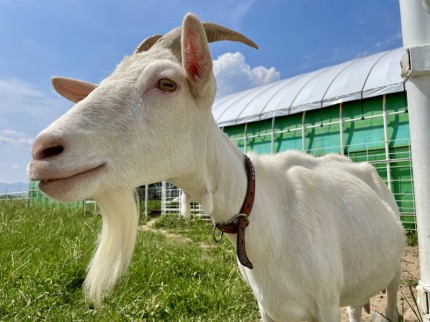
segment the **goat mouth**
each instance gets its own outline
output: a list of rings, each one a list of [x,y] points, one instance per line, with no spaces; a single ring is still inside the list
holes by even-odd
[[[82,171],[78,172],[74,174],[63,177],[45,179],[41,178],[39,184],[39,189],[49,195],[55,194],[59,192],[63,192],[69,190],[73,186],[78,183],[87,182],[94,180],[105,170],[106,164],[104,163],[98,166]]]

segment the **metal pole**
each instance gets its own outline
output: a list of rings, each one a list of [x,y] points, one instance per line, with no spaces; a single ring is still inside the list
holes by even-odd
[[[248,139],[247,132],[247,127],[248,123],[245,123],[244,130],[244,149],[243,153],[246,154],[247,152],[247,143]]]
[[[403,40],[403,45],[406,52],[402,62],[402,75],[407,77],[406,88],[408,96],[409,116],[415,194],[420,263],[420,279],[417,289],[423,315],[423,321],[430,322],[429,302],[430,286],[430,169],[429,165],[430,161],[430,62],[430,16],[426,11],[421,0],[400,0],[400,5]]]
[[[275,117],[273,117],[272,120],[271,137],[271,153],[274,153],[274,148],[275,132]]]
[[[161,200],[162,215],[165,215],[166,213],[167,199],[166,182],[164,181],[162,181],[162,202]]]
[[[387,185],[390,191],[392,190],[392,180],[391,169],[389,147],[388,126],[388,117],[386,107],[386,95],[383,95],[383,100],[382,104],[383,112],[383,121],[384,137],[385,155],[385,159],[387,175]]]
[[[28,190],[27,194],[28,200],[28,207],[31,207],[31,201],[32,193],[31,180],[29,180],[28,185]]]
[[[339,108],[339,126],[340,144],[340,154],[343,155],[344,155],[344,143],[343,130],[344,132],[343,125],[344,125],[343,118],[343,105],[341,101]]]
[[[144,203],[145,211],[144,209],[145,220],[149,219],[148,218],[148,201],[149,189],[148,185],[145,185],[145,192]]]
[[[305,113],[307,112],[303,111],[302,116],[302,151],[306,152],[305,140],[306,136],[306,132],[305,117]]]

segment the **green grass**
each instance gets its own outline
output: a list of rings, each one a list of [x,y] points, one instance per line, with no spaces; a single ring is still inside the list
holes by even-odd
[[[161,217],[150,230],[139,231],[137,246],[130,268],[114,290],[105,299],[102,309],[92,310],[85,301],[81,289],[86,267],[91,257],[101,226],[101,216],[84,215],[80,209],[27,207],[19,201],[0,201],[0,321],[221,321],[257,321],[259,317],[257,304],[250,290],[242,280],[238,271],[233,247],[226,241],[215,245],[211,238],[211,225],[196,219],[187,222],[174,217]]]
[[[408,246],[418,246],[418,238],[417,231],[407,231],[406,235],[407,239],[407,242]]]

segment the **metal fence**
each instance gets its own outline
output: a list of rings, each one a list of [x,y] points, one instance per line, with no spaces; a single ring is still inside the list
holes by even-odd
[[[162,193],[161,208],[162,214],[180,213],[180,210],[182,206],[182,198],[183,191],[177,187],[168,182],[162,182],[161,189],[162,189]],[[194,201],[191,201],[191,214],[201,217],[209,217],[204,212],[200,204]]]
[[[23,200],[28,201],[29,199],[29,195],[28,191],[18,191],[10,192],[6,190],[7,191],[1,192],[0,193],[0,200],[4,201],[13,200]]]

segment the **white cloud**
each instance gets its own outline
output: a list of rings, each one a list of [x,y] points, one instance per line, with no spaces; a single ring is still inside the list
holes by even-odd
[[[273,67],[267,68],[263,66],[252,67],[246,63],[245,58],[239,51],[235,53],[226,53],[214,60],[214,72],[217,82],[217,96],[219,97],[231,94],[240,91],[266,84],[276,81],[280,79],[280,73]]]
[[[22,167],[21,166],[17,164],[13,164],[15,165],[12,165],[11,170],[14,171],[18,170]]]
[[[26,145],[30,146],[33,142],[33,138],[28,137],[26,134],[18,132],[19,131],[13,130],[0,130],[0,145],[5,144],[22,145]]]

